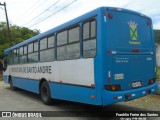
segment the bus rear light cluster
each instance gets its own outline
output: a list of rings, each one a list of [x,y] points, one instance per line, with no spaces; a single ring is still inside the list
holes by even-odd
[[[142,94],[145,94],[146,92],[147,91],[143,91]]]
[[[121,11],[123,9],[118,8],[114,8],[115,11]]]
[[[138,49],[132,49],[132,52],[140,52],[140,50]]]
[[[149,54],[156,54],[156,52],[152,52]]]
[[[116,54],[118,52],[109,50],[108,49],[107,54]]]
[[[112,13],[109,13],[108,16],[109,19],[112,19],[113,17]]]
[[[154,79],[150,79],[148,83],[148,85],[150,85],[154,83],[155,83],[156,79],[157,78],[152,78]]]
[[[122,99],[122,96],[117,96],[112,99],[116,100]]]
[[[121,89],[120,85],[106,85],[104,86],[106,90],[113,91],[120,91]]]
[[[152,90],[145,90],[147,91],[143,91],[142,94],[150,94]],[[153,88],[153,90],[154,90],[154,89]]]
[[[131,97],[134,97],[136,95],[134,94],[126,94],[125,97],[127,100]]]
[[[151,89],[152,92],[156,91],[154,90],[156,89]]]
[[[151,25],[151,21],[149,19],[147,22],[148,27],[149,26]]]

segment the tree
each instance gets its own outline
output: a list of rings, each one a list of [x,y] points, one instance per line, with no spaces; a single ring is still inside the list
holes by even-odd
[[[12,44],[14,45],[19,43],[34,36],[39,34],[41,32],[38,30],[31,30],[25,27],[20,27],[15,25],[11,26],[13,25],[10,25],[10,28],[12,40]],[[0,55],[2,55],[5,49],[9,48],[10,46],[10,41],[8,36],[7,23],[5,22],[0,22]]]
[[[155,40],[157,44],[160,44],[160,30],[154,30],[154,34]]]

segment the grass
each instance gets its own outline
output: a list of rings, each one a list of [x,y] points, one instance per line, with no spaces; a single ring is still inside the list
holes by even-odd
[[[3,77],[0,77],[0,81],[3,81]]]

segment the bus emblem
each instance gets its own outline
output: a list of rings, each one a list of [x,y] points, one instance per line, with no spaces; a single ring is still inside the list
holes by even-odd
[[[130,35],[132,39],[133,40],[137,40],[138,36],[137,31],[137,23],[133,22],[135,21],[132,21],[128,22],[128,23],[130,27]]]
[[[138,38],[137,26],[138,24],[135,22],[134,21],[130,21],[128,23],[130,28],[130,36],[131,36],[131,38],[133,41],[129,41],[130,44],[140,44],[141,43],[136,41]],[[133,42],[134,41],[134,42]]]

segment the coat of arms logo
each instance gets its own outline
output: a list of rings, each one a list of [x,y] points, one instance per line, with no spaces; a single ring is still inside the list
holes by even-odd
[[[137,26],[138,24],[137,23],[133,21],[129,21],[128,23],[130,27],[130,35],[132,40],[137,40],[138,39]]]

